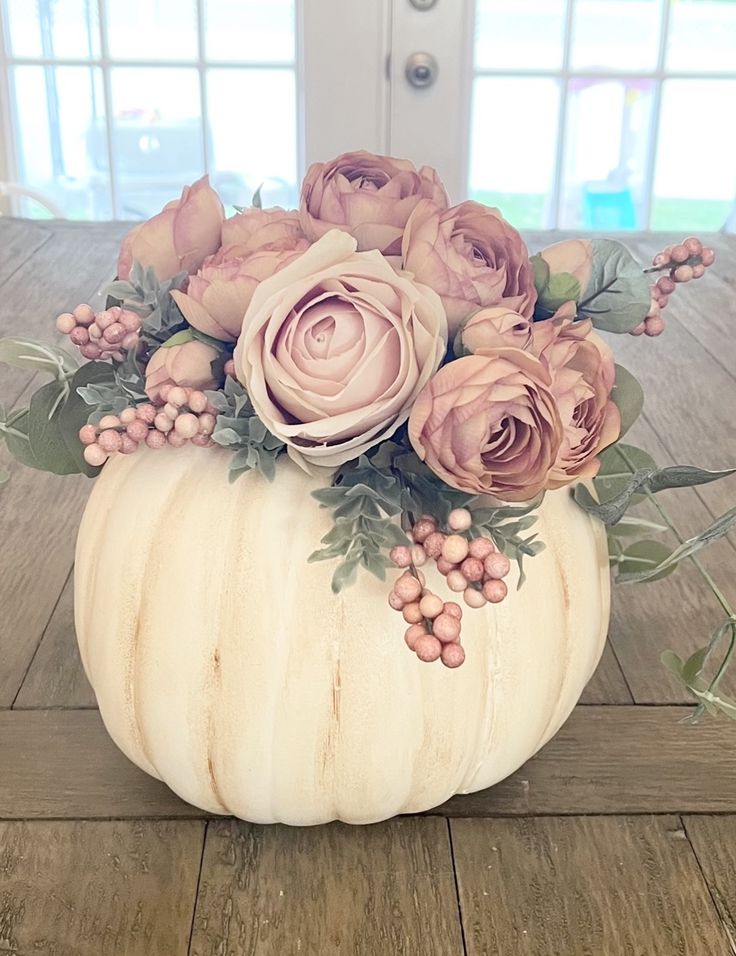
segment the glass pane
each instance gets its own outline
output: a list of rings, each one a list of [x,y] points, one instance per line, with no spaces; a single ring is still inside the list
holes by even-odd
[[[570,81],[568,93],[560,227],[564,228],[623,229],[645,228],[646,206],[644,194],[647,163],[650,146],[650,122],[654,84],[648,80],[612,80],[600,81],[575,78]]]
[[[295,43],[295,0],[202,0],[204,4],[206,55],[209,60],[224,60],[240,62],[293,62]]]
[[[551,218],[550,197],[556,152],[559,88],[556,81],[548,79],[478,77],[474,83],[471,135],[470,186],[471,198],[499,207],[507,219],[518,228],[543,228],[549,225]]]
[[[563,46],[565,4],[564,0],[486,0],[477,0],[476,12],[475,55],[475,65],[477,69],[522,68],[553,69],[561,66]]]
[[[106,0],[108,32],[108,44],[111,57],[128,60],[196,60],[198,51],[196,5],[195,0]]]
[[[736,142],[731,123],[723,119],[732,112],[732,105],[736,100],[736,80],[721,81],[697,80],[669,80],[664,83],[653,198],[652,223],[653,229],[716,230],[722,226],[733,205],[735,196]]]
[[[101,127],[104,131],[104,101],[100,71],[96,68],[23,66],[14,68],[12,79],[18,128],[18,154],[21,182],[53,200],[70,219],[104,219],[112,216],[104,137],[101,142],[96,130]],[[34,215],[42,214],[36,205]]]
[[[99,46],[98,9],[96,0],[38,0],[34,3],[27,0],[7,0],[7,10],[10,50],[15,57],[64,57],[85,58],[99,56]]]
[[[736,66],[736,3],[720,0],[678,0],[671,3],[667,57],[667,65],[669,70],[691,71],[734,70]]]
[[[261,194],[264,206],[279,205],[289,208],[297,204],[296,98],[294,72],[288,69],[211,69],[207,74],[208,108],[213,148],[213,182],[226,205],[249,205],[256,189],[263,183]],[[233,121],[232,103],[239,103],[237,123]]]
[[[203,174],[204,166],[199,80],[198,72],[194,69],[152,68],[116,68],[111,71],[114,155],[120,201],[119,215],[123,218],[146,218],[159,211],[163,204],[179,195],[182,188]]]
[[[571,55],[572,69],[585,70],[623,70],[654,69],[657,63],[661,4],[660,0],[579,0],[575,3]]]

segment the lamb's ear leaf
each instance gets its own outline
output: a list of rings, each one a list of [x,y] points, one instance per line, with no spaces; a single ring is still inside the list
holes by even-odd
[[[611,398],[618,408],[621,419],[621,429],[619,435],[619,439],[625,434],[639,417],[643,409],[644,399],[643,389],[637,379],[623,366],[616,364],[615,368],[616,374],[614,386],[611,394]]]
[[[627,333],[641,323],[649,311],[651,300],[650,284],[640,265],[623,244],[615,240],[603,239],[592,239],[592,270],[591,277],[578,305],[579,318],[590,318],[597,329],[618,333]]]

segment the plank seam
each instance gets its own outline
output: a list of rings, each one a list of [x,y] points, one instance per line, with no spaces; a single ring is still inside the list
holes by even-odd
[[[449,816],[445,818],[453,873],[453,878],[460,931],[464,956],[468,956],[468,952],[459,886],[459,881],[455,857],[452,832],[452,820]]]
[[[680,825],[689,845],[702,880],[707,890],[717,917],[723,928],[724,932],[728,939],[731,953],[736,956],[736,943],[725,920],[722,916],[718,901],[712,889],[703,869],[697,852],[688,832],[686,818],[682,813],[679,817]]]
[[[187,956],[191,956],[192,946],[194,937],[195,923],[198,906],[199,897],[207,839],[209,830],[210,819],[206,819],[202,835],[202,845],[193,906],[187,949]]]

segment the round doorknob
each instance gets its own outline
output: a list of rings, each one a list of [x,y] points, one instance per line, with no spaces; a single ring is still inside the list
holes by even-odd
[[[430,53],[418,52],[411,55],[407,60],[405,70],[406,76],[410,84],[417,88],[425,88],[431,86],[436,80],[438,73],[438,65],[436,60]]]

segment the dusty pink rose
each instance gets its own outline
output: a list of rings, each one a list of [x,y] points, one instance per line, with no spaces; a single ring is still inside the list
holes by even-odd
[[[212,254],[219,248],[224,211],[221,201],[209,184],[208,176],[204,176],[192,185],[184,188],[180,199],[169,202],[160,213],[133,228],[124,238],[118,259],[117,272],[119,278],[128,279],[134,260],[146,267],[152,267],[158,279],[164,281],[181,272],[194,273],[207,256]]]
[[[509,346],[525,349],[529,347],[532,337],[532,323],[531,319],[503,306],[497,306],[481,309],[470,317],[461,329],[460,337],[463,348],[476,355],[487,349]]]
[[[242,246],[243,255],[232,256],[241,247],[235,246],[224,248],[206,260],[196,275],[191,277],[186,292],[174,290],[171,294],[190,325],[206,334],[223,341],[235,342],[240,334],[246,310],[259,283],[270,277],[304,251],[310,245],[304,238],[293,240],[290,248],[276,249],[265,247],[249,252]]]
[[[563,427],[551,386],[551,376],[545,364],[529,353],[513,347],[502,347],[457,359],[441,368],[419,395],[409,418],[409,438],[416,452],[439,477],[452,487],[473,494],[488,494],[505,501],[525,501],[531,499],[547,486],[563,440]]]
[[[274,251],[293,250],[307,245],[300,223],[298,210],[285,210],[278,207],[267,209],[259,209],[254,207],[245,210],[225,220],[222,224],[222,247],[229,249],[230,257],[246,257],[252,253],[266,249]]]
[[[480,308],[488,306],[503,306],[528,318],[532,318],[536,297],[533,273],[526,245],[517,231],[494,209],[473,201],[467,201],[443,211],[426,202],[419,202],[407,223],[402,244],[403,267],[413,273],[418,280],[429,285],[440,294],[447,313],[450,335],[454,334],[462,322]]]
[[[377,249],[387,255],[399,255],[404,228],[410,214],[420,200],[425,199],[434,208],[445,209],[449,201],[444,187],[435,170],[424,165],[419,170],[409,161],[362,151],[344,153],[330,162],[312,164],[307,172],[302,188],[300,210],[302,227],[308,238],[314,241],[334,227],[348,232],[356,238],[359,250]]]
[[[611,399],[615,376],[614,356],[608,345],[592,331],[590,320],[575,322],[570,318],[554,318],[534,324],[531,349],[547,366],[552,377],[552,391],[557,402],[564,429],[563,441],[548,484],[549,488],[561,487],[575,480],[595,477],[600,467],[597,455],[619,438],[621,422],[619,410]]]
[[[542,250],[540,254],[549,267],[551,276],[564,273],[574,276],[580,284],[581,292],[585,291],[590,281],[593,261],[592,244],[590,240],[576,240],[565,240],[551,245]]]
[[[218,351],[206,343],[196,340],[189,340],[177,345],[161,347],[153,353],[147,364],[145,388],[148,397],[154,402],[159,401],[161,388],[165,385],[174,385],[199,389],[215,388],[218,383],[212,369],[213,363],[218,357]]]
[[[290,456],[306,469],[316,465],[335,468],[389,437],[408,417],[413,401],[438,367],[446,352],[446,320],[439,297],[431,290],[397,273],[379,252],[356,253],[356,240],[343,231],[332,230],[286,267],[259,285],[250,303],[234,355],[236,374],[246,387],[255,410],[268,429],[287,444]]]

